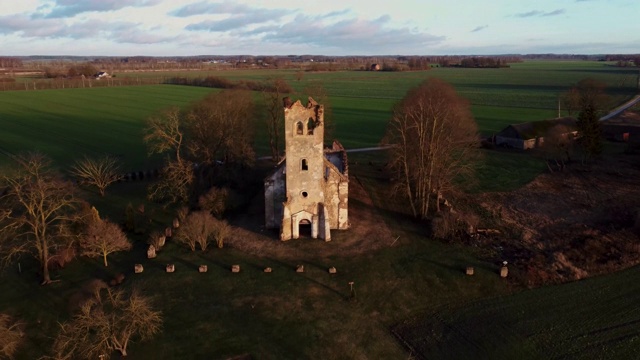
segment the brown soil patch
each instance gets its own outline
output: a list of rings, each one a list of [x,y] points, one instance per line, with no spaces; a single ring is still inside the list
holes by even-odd
[[[379,214],[367,192],[355,177],[351,177],[349,185],[349,219],[352,227],[347,230],[332,230],[332,241],[326,243],[322,240],[302,236],[298,239],[285,242],[279,240],[277,230],[264,229],[264,196],[261,192],[253,202],[247,212],[233,221],[233,225],[237,227],[232,238],[227,241],[225,245],[256,255],[299,260],[337,256],[352,256],[390,246],[393,242],[393,238],[384,220]]]
[[[539,285],[545,283],[572,280],[614,271],[640,263],[640,156],[619,154],[608,156],[587,167],[573,163],[566,171],[540,175],[532,182],[517,191],[482,194],[479,199],[480,205],[494,215],[507,235],[491,239],[481,239],[486,245],[493,244],[503,257],[516,267],[529,285]]]

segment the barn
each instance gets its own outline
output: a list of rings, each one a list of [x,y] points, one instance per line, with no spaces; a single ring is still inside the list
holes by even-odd
[[[640,137],[640,112],[632,111],[628,110],[616,116],[600,121],[604,137],[610,140],[619,141],[630,141],[636,138]]]
[[[561,125],[567,128],[567,134],[577,134],[576,119],[572,117],[563,117],[559,118],[536,121],[510,125],[495,135],[493,140],[496,146],[500,146],[524,150],[531,149],[541,146],[544,142],[544,137],[550,129],[556,126]]]

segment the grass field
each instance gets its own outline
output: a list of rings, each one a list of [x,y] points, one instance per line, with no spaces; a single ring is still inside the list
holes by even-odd
[[[640,268],[636,267],[616,274],[589,279],[560,286],[552,286],[508,296],[503,296],[479,301],[459,308],[451,307],[429,314],[414,323],[410,321],[397,329],[418,353],[434,359],[590,359],[640,359],[640,334],[637,329],[640,322],[640,310],[636,305],[640,299]]]
[[[489,250],[428,240],[423,226],[388,210],[386,197],[375,189],[385,185],[379,170],[385,163],[383,152],[351,155],[350,173],[357,175],[373,200],[373,204],[398,240],[391,246],[357,256],[321,256],[316,254],[350,236],[349,232],[335,233],[333,242],[293,241],[286,244],[294,252],[306,254],[301,260],[244,253],[234,248],[212,249],[206,253],[193,253],[170,242],[155,260],[144,259],[145,235],[134,235],[134,251],[111,256],[109,269],[96,260],[82,258],[54,275],[61,282],[39,287],[35,263],[29,258],[21,259],[22,274],[13,266],[0,275],[0,311],[10,313],[26,323],[28,336],[19,360],[38,358],[47,352],[58,325],[70,316],[69,300],[91,277],[107,279],[122,271],[127,275],[125,286],[141,286],[154,298],[165,319],[162,334],[149,343],[133,343],[128,352],[137,359],[163,359],[192,358],[223,359],[246,353],[258,359],[405,359],[410,356],[389,330],[401,329],[413,348],[432,359],[479,358],[497,359],[532,358],[638,358],[640,348],[637,327],[640,317],[636,307],[640,270],[636,268],[613,275],[557,286],[525,291],[497,277],[498,265],[482,260]],[[425,72],[389,73],[375,72],[305,73],[302,82],[293,81],[294,71],[230,71],[211,74],[236,79],[260,79],[278,75],[287,78],[299,90],[312,83],[322,83],[331,96],[337,137],[348,148],[376,145],[382,136],[393,105],[410,87],[433,75],[452,82],[461,94],[469,99],[483,135],[490,134],[510,123],[554,117],[559,93],[588,75],[605,81],[619,98],[632,94],[634,70],[619,69],[595,62],[526,62],[507,69],[435,69]],[[161,85],[132,87],[0,92],[0,150],[11,152],[38,149],[52,156],[63,167],[78,156],[108,153],[121,156],[126,169],[153,166],[156,159],[147,159],[141,136],[144,118],[168,105],[183,106],[209,93],[212,89]],[[519,188],[544,170],[544,164],[524,153],[487,152],[485,163],[478,170],[478,185],[472,191],[499,191]],[[119,221],[127,203],[145,203],[145,182],[115,184],[104,199],[88,193],[89,200],[106,216]],[[147,212],[154,215],[152,225],[161,227],[174,215],[147,203]],[[255,145],[259,153],[266,154],[266,143],[257,117],[258,140]],[[133,275],[132,264],[141,262],[146,266],[143,274]],[[169,275],[162,270],[166,263],[176,263],[177,272]],[[355,281],[356,301],[350,301],[348,281]],[[240,264],[244,270],[239,274],[229,272],[230,264]],[[476,274],[472,277],[463,275],[466,266],[475,266]],[[293,269],[302,262],[308,271],[298,275]],[[369,205],[353,202],[350,211],[358,211]],[[209,265],[208,274],[197,274],[199,264]],[[335,277],[326,272],[328,266],[339,268]],[[261,272],[266,265],[275,269],[271,275]]]
[[[145,146],[142,141],[143,120],[166,106],[183,106],[202,97],[213,89],[186,87],[152,86],[143,87],[129,87],[4,92],[0,94],[0,126],[3,130],[0,136],[0,150],[12,153],[37,150],[47,154],[62,166],[84,155],[95,156],[107,153],[120,157],[125,166],[132,169],[140,169],[148,165]],[[5,155],[1,157],[5,164],[8,160]]]
[[[383,135],[394,103],[401,98],[409,88],[430,77],[438,77],[452,83],[461,95],[469,100],[482,134],[489,135],[499,131],[509,124],[555,117],[557,113],[557,97],[571,85],[586,77],[593,77],[607,83],[616,103],[633,94],[637,70],[613,67],[601,62],[550,62],[538,61],[520,63],[506,69],[472,69],[440,68],[419,72],[367,72],[361,71],[341,72],[305,73],[302,81],[296,81],[294,70],[263,70],[169,73],[125,73],[120,76],[202,76],[213,75],[238,80],[261,80],[276,76],[287,78],[297,91],[302,91],[306,86],[320,84],[325,87],[331,99],[337,138],[348,148],[375,146]],[[142,121],[151,114],[171,105],[185,105],[204,96],[210,89],[174,86],[135,86],[129,87],[0,92],[0,150],[11,152],[39,149],[49,154],[59,163],[67,163],[82,154],[108,153],[121,156],[125,167],[133,169],[150,165],[141,139]],[[268,149],[260,113],[258,114],[256,127],[258,135],[255,146],[258,154],[268,154]]]

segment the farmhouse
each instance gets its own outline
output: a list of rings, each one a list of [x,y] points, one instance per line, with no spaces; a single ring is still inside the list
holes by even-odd
[[[101,72],[96,73],[94,77],[95,77],[95,79],[99,80],[103,78],[110,78],[111,76],[106,72],[101,71]]]
[[[567,135],[571,133],[574,137],[577,133],[576,126],[576,119],[571,117],[560,118],[545,120],[510,125],[495,135],[494,140],[495,145],[525,150],[535,148],[541,146],[544,142],[544,135],[552,128],[559,125],[564,126],[567,130]]]
[[[301,225],[310,225],[310,234],[312,238],[320,238],[326,241],[331,240],[331,229],[348,229],[350,225],[348,219],[348,165],[346,151],[336,140],[331,148],[324,149],[324,126],[323,107],[310,98],[306,107],[299,100],[292,104],[289,99],[285,98],[284,112],[285,138],[285,157],[271,174],[265,178],[265,222],[267,228],[280,229],[280,240],[299,239]]]

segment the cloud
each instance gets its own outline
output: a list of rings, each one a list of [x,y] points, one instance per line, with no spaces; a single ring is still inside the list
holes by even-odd
[[[82,39],[94,39],[97,41],[111,41],[121,43],[144,44],[163,43],[175,39],[175,36],[165,36],[146,31],[140,28],[140,24],[128,22],[107,22],[99,20],[91,20],[76,22],[71,24],[67,24],[55,19],[33,19],[25,15],[13,15],[0,17],[0,34],[5,35],[14,34],[29,38],[52,39],[56,39],[65,38],[77,40]]]
[[[549,12],[547,12],[541,15],[546,17],[549,16],[553,16],[560,15],[565,13],[565,10],[563,9],[559,9]]]
[[[513,16],[523,18],[534,17],[544,17],[560,15],[565,13],[565,9],[557,9],[552,11],[546,12],[538,10],[535,10],[527,12],[522,13],[518,13]]]
[[[121,9],[127,7],[141,7],[154,5],[160,2],[160,0],[55,0],[52,10],[44,17],[51,18],[57,18],[72,17],[81,13],[98,11],[96,12],[112,11]]]
[[[477,27],[470,31],[473,32],[478,32],[483,30],[489,27],[488,25],[482,25]]]
[[[262,11],[253,11],[241,14],[234,15],[228,18],[221,20],[209,20],[185,26],[185,30],[200,31],[221,32],[228,31],[248,26],[277,20],[287,14],[278,10],[262,9]]]
[[[326,23],[305,15],[298,15],[290,22],[280,25],[265,26],[246,31],[243,35],[250,36],[260,36],[263,41],[273,43],[294,45],[299,44],[321,48],[340,48],[348,52],[363,51],[371,53],[382,53],[386,51],[394,52],[409,48],[419,51],[425,46],[440,43],[446,39],[442,36],[436,36],[418,31],[413,31],[407,28],[390,28],[386,26],[390,20],[389,16],[385,16],[372,20],[356,18],[347,19],[331,23]]]
[[[227,1],[216,3],[210,3],[206,1],[202,1],[196,3],[190,4],[177,9],[169,13],[170,15],[178,17],[186,17],[205,14],[244,14],[262,11],[265,9],[257,8],[252,8],[243,4],[239,4]]]

